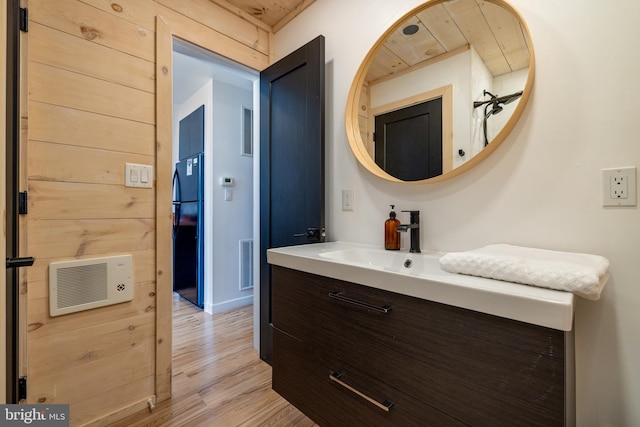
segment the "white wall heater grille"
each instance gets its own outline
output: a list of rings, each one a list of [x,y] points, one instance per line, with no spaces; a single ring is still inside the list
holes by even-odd
[[[253,240],[249,239],[244,240],[239,240],[240,249],[239,256],[240,261],[239,288],[240,290],[244,290],[253,288]]]
[[[59,262],[49,264],[49,291],[50,313],[52,317],[133,300],[133,286],[132,259],[131,255],[107,257]]]

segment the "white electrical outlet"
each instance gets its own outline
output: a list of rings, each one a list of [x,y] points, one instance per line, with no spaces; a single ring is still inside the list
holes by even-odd
[[[626,167],[606,169],[601,169],[602,187],[602,206],[636,206],[636,166],[632,167]]]
[[[610,197],[616,199],[627,199],[629,195],[628,192],[628,179],[625,175],[617,176],[615,175],[610,178]]]
[[[354,190],[352,189],[342,189],[342,210],[345,211],[353,211],[354,209]]]

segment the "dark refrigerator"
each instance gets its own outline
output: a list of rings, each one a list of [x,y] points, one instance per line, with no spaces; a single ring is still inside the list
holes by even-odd
[[[199,307],[203,309],[204,259],[204,200],[203,191],[204,179],[204,154],[200,153],[177,162],[173,178],[174,208],[173,235],[173,289],[181,296]]]

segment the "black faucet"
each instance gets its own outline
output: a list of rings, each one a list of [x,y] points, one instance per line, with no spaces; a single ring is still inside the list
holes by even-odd
[[[410,236],[410,253],[421,253],[420,246],[419,219],[420,211],[412,210],[408,211],[404,210],[402,212],[410,212],[410,224],[405,224],[397,226],[397,231],[405,232],[411,229]]]

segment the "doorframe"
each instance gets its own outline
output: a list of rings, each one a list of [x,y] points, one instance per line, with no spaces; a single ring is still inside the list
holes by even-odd
[[[156,300],[155,389],[157,403],[171,398],[172,358],[172,236],[172,209],[172,175],[173,171],[172,158],[172,88],[173,76],[172,61],[174,36],[189,43],[230,59],[249,68],[259,71],[255,66],[259,61],[255,58],[246,58],[243,53],[233,54],[233,49],[220,43],[219,38],[211,37],[208,33],[180,23],[170,21],[166,16],[156,15],[156,163],[155,167],[156,209]],[[254,308],[259,298],[255,296],[259,291],[259,285],[254,279]],[[254,226],[254,249],[259,247],[259,235]],[[254,137],[254,159],[259,157],[259,147]],[[259,176],[254,160],[254,193],[256,190],[255,179]],[[260,113],[254,110],[254,127]],[[269,31],[270,51],[272,51],[272,35]],[[254,85],[254,105],[256,97]],[[263,69],[270,64],[264,63]]]
[[[375,128],[375,117],[383,114],[429,101],[438,98],[442,98],[442,174],[449,172],[453,169],[453,85],[447,85],[442,87],[437,88],[383,105],[374,108],[370,108],[369,112],[368,129],[368,138],[372,138]],[[375,143],[370,141],[370,146],[373,151],[370,155],[372,159],[375,159]]]

